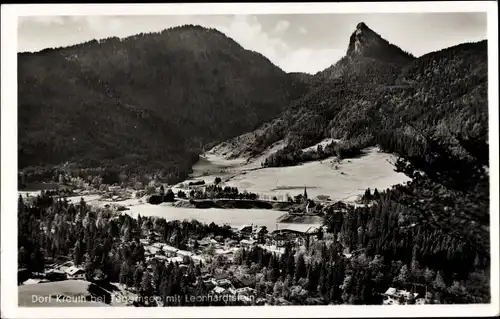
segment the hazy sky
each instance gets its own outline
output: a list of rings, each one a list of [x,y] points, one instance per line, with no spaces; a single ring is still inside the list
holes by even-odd
[[[390,42],[417,56],[456,44],[487,39],[486,13],[400,13],[398,14],[315,14],[222,15],[199,16],[176,15],[148,16],[54,16],[20,17],[18,24],[18,51],[37,51],[50,47],[60,47],[112,36],[123,37],[143,32],[153,32],[180,25],[193,24],[216,28],[239,43],[245,48],[259,52],[287,72],[303,72],[314,73],[330,66],[345,54],[350,36],[359,22],[365,22],[368,26]]]

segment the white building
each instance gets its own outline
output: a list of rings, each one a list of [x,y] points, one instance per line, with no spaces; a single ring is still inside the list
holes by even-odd
[[[384,298],[383,303],[385,305],[396,305],[405,304],[412,298],[416,298],[418,295],[418,293],[412,293],[405,290],[400,290],[391,287],[383,294]]]
[[[257,241],[253,240],[242,239],[240,242],[241,245],[244,246],[251,246],[255,244],[257,243],[255,242]]]
[[[176,251],[177,255],[182,257],[187,256],[189,257],[194,255],[195,254],[189,251],[179,250],[178,250]]]

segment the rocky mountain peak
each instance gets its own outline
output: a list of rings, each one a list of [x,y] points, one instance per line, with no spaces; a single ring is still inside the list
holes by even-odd
[[[357,24],[355,31],[351,35],[348,48],[345,56],[352,58],[359,57],[367,57],[374,58],[390,62],[407,62],[412,59],[412,56],[408,54],[396,46],[390,43],[377,33],[368,27],[363,21]]]

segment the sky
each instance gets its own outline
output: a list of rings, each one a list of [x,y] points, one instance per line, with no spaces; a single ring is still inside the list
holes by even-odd
[[[41,16],[19,17],[18,24],[18,52],[37,51],[47,48],[72,45],[95,39],[100,39],[115,36],[122,38],[143,32],[154,32],[176,26],[187,24],[199,25],[218,29],[247,49],[261,53],[286,72],[304,72],[313,74],[326,68],[338,61],[346,52],[350,36],[359,22],[364,22],[373,30],[390,42],[417,56],[464,42],[480,41],[487,38],[487,28],[486,13],[468,13],[419,13],[363,14],[297,14],[217,15],[105,16]]]

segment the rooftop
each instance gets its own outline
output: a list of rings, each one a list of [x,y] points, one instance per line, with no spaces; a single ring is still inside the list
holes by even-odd
[[[78,273],[79,272],[83,272],[84,270],[80,268],[73,266],[71,266],[67,268],[66,267],[65,272],[70,275],[74,275]]]
[[[251,225],[243,225],[239,227],[238,230],[239,231],[248,231],[248,229],[249,227],[251,232],[253,230],[253,226]]]
[[[191,256],[195,254],[189,251],[181,250],[176,250],[177,254],[183,256]]]
[[[402,297],[403,297],[407,299],[411,298],[413,294],[413,297],[417,297],[418,295],[418,293],[412,293],[405,290],[399,290],[395,288],[391,287],[384,293],[384,295],[397,298]]]

